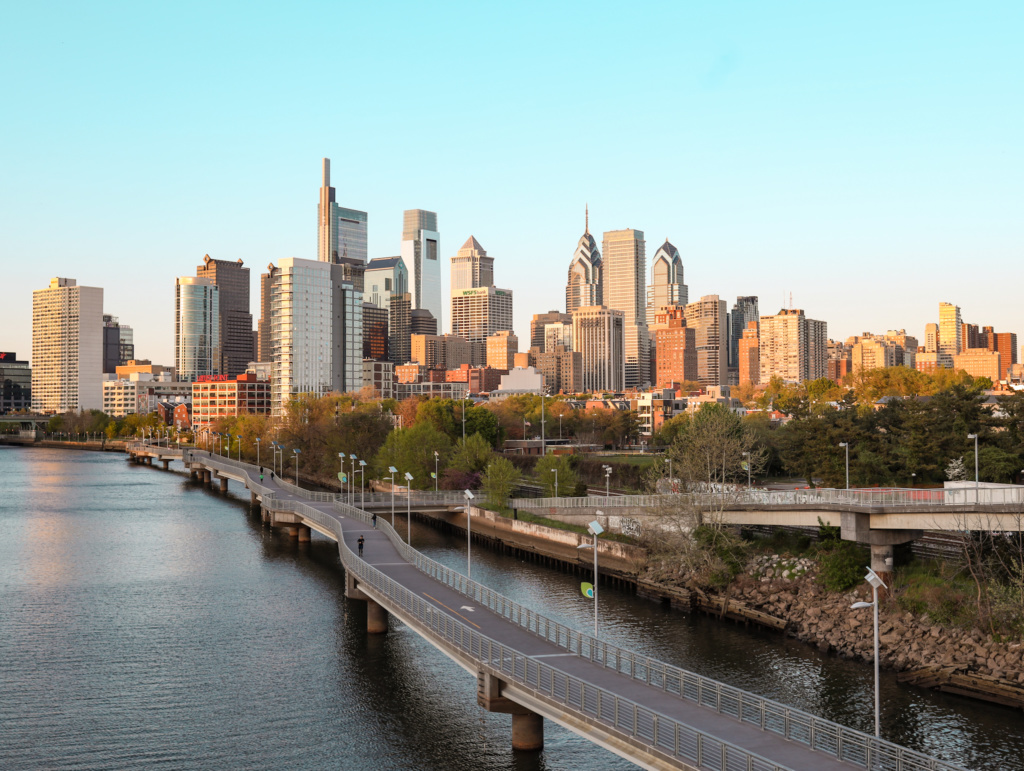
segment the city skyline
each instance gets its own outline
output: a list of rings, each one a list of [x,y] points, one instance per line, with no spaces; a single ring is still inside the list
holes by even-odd
[[[582,208],[589,202],[592,234],[633,227],[679,248],[691,297],[757,295],[766,315],[791,305],[828,322],[832,339],[902,327],[922,339],[937,302],[958,304],[968,322],[1022,330],[1014,293],[1020,251],[1024,110],[1011,99],[1024,58],[1012,37],[1023,11],[1009,3],[980,14],[945,8],[916,13],[877,4],[798,15],[755,8],[649,9],[621,23],[650,44],[640,55],[580,63],[554,42],[584,31],[607,50],[622,31],[609,6],[551,8],[543,31],[484,7],[465,20],[455,10],[411,11],[396,25],[383,10],[360,9],[365,37],[336,53],[309,42],[342,13],[328,8],[249,18],[234,36],[239,16],[228,7],[215,9],[198,24],[187,11],[155,25],[155,10],[140,11],[136,36],[111,9],[44,20],[39,9],[16,7],[10,22],[27,33],[8,45],[0,58],[13,72],[2,203],[6,216],[0,248],[7,272],[0,318],[8,350],[31,350],[31,291],[56,274],[106,289],[107,303],[134,331],[138,355],[169,364],[173,357],[173,295],[168,282],[191,271],[203,255],[256,267],[290,257],[316,260],[311,229],[322,158],[331,157],[338,200],[369,214],[368,258],[399,254],[402,212],[416,206],[439,214],[444,261],[470,233],[516,268],[502,284],[518,295],[513,329],[525,341],[531,314],[564,307],[564,275],[581,231]],[[357,67],[368,81],[358,96],[326,103],[307,74],[316,67]],[[579,126],[580,93],[596,100],[623,86],[647,109]],[[384,62],[375,49],[385,36],[422,66],[433,87],[408,94],[404,57]],[[473,56],[524,36],[539,50],[526,68],[506,57]],[[288,39],[277,66],[259,65],[262,50],[280,35]],[[678,56],[670,58],[654,44],[661,28],[678,33]],[[47,217],[55,184],[69,201],[56,228]],[[1002,282],[962,281],[962,269],[977,263]],[[489,42],[464,43],[466,24],[493,28]],[[422,116],[413,143],[397,117],[410,111]],[[469,94],[475,99],[473,123],[453,122]],[[250,290],[251,314],[259,316],[256,286]],[[130,74],[121,67],[126,55],[139,63]],[[224,48],[210,56],[205,44],[213,38]],[[183,65],[201,49],[203,66]],[[420,25],[433,29],[428,53]],[[449,296],[445,262],[440,296]]]

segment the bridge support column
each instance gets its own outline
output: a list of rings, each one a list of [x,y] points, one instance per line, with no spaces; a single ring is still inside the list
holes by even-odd
[[[163,470],[169,470],[169,463],[170,461],[166,459],[165,458],[162,462]]]
[[[512,746],[514,750],[529,751],[543,750],[544,741],[543,717],[536,713],[528,712],[524,714],[512,713]]]
[[[870,548],[871,556],[871,568],[891,590],[892,583],[893,563],[893,544],[871,544]],[[880,589],[880,594],[886,590]]]
[[[261,507],[262,523],[269,524],[271,520],[271,514],[269,510],[265,507]]]
[[[220,477],[220,490],[223,494],[228,492],[228,479],[225,477]]]
[[[198,473],[196,469],[194,468],[190,468],[189,472],[190,480],[195,481],[196,481],[198,477]]]
[[[208,488],[211,484],[212,480],[211,473],[208,469],[201,469],[200,473],[202,480],[202,484]]]
[[[251,492],[250,497],[250,507],[255,508],[259,502],[257,494],[255,492]]]
[[[290,538],[296,539],[299,535],[299,526],[289,523],[281,526],[281,529],[285,535],[286,535]]]
[[[379,604],[371,599],[367,599],[367,632],[370,634],[382,634],[388,632],[388,612]]]
[[[307,526],[303,525],[299,525],[297,528],[297,535],[299,543],[307,542],[307,543],[311,541],[311,529]]]

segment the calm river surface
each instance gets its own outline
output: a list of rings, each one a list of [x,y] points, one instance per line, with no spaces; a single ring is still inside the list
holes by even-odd
[[[180,475],[130,465],[117,454],[0,447],[0,769],[440,769],[627,769],[632,765],[547,721],[545,751],[523,755],[510,751],[510,716],[487,714],[476,706],[474,679],[406,628],[396,624],[387,636],[366,636],[364,607],[343,597],[343,573],[333,543],[315,534],[312,544],[299,546],[266,530],[239,499],[202,490]],[[618,643],[860,729],[872,732],[872,667],[831,658],[780,636],[676,612],[622,592],[601,588],[603,633]],[[978,770],[1024,769],[1024,719],[1020,712],[902,686],[883,672],[883,732],[885,737]],[[579,594],[577,578],[476,548],[473,577],[578,629],[592,624],[591,607]],[[449,566],[464,566],[464,542],[414,524],[414,545]]]

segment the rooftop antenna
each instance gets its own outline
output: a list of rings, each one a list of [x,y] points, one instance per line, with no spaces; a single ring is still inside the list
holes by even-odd
[[[585,233],[589,234],[589,206],[587,202],[585,205]]]
[[[790,291],[789,296],[789,307],[791,311],[793,308],[793,298],[792,291]]]

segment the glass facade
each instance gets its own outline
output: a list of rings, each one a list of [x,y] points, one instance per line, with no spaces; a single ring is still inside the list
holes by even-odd
[[[221,349],[220,324],[220,291],[211,279],[194,277],[178,277],[176,284],[175,317],[175,364],[178,381],[193,382],[200,376],[220,375]]]
[[[18,361],[15,352],[0,352],[0,414],[15,411],[31,411],[31,387],[32,373],[28,361]]]

